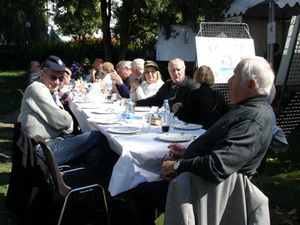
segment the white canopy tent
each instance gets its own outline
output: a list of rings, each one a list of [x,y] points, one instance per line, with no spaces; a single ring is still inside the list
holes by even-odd
[[[300,0],[235,0],[231,5],[228,11],[226,11],[225,16],[225,17],[229,17],[236,16],[241,14],[245,14],[248,10],[256,6],[268,4],[266,3],[274,3],[274,9],[275,11],[275,7],[283,8],[288,7],[292,8],[293,7],[298,3],[300,6]],[[264,15],[261,11],[261,13],[257,13],[256,16],[260,16],[267,15],[265,11]]]
[[[245,15],[249,17],[262,18],[268,18],[268,38],[267,57],[268,61],[273,65],[274,53],[274,47],[276,30],[275,21],[277,18],[284,19],[290,19],[294,15],[300,15],[300,0],[235,0],[231,5],[229,9],[225,13],[225,18],[234,16]],[[273,34],[270,33],[273,32]]]

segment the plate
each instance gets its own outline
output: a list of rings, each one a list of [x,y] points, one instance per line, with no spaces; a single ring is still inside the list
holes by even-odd
[[[197,124],[181,123],[175,123],[174,125],[173,123],[173,128],[183,130],[192,130],[201,129],[202,127],[202,125]]]
[[[194,137],[192,135],[188,135],[183,133],[162,133],[164,134],[160,134],[158,137],[160,140],[172,142],[184,142],[192,140]]]
[[[88,100],[78,100],[80,99],[73,101],[76,103],[82,103],[80,104],[85,103],[90,103],[90,101]]]
[[[92,113],[97,114],[111,114],[116,112],[115,109],[111,108],[101,108],[101,109],[94,111],[90,112]]]
[[[88,119],[89,121],[101,124],[108,124],[106,125],[111,124],[117,124],[119,122],[118,118],[92,118]]]
[[[139,130],[141,129],[134,127],[130,127],[126,126],[128,127],[124,126],[125,127],[119,126],[121,127],[112,127],[107,129],[110,133],[123,134],[133,134],[141,131]]]
[[[80,109],[99,109],[99,106],[97,105],[85,105],[87,104],[80,106]]]
[[[137,106],[136,108],[135,106],[135,111],[138,112],[148,112],[152,109],[149,107],[145,107]]]

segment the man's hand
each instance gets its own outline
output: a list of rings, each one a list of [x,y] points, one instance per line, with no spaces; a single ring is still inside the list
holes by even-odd
[[[178,144],[171,144],[168,146],[169,150],[169,156],[173,159],[182,159],[184,155],[184,151],[185,149],[182,145]]]
[[[183,106],[184,105],[180,102],[175,103],[172,107],[172,112],[177,113]]]
[[[118,75],[116,71],[114,71],[110,73],[111,78],[114,84],[116,84],[121,85],[123,82],[122,78]]]
[[[176,172],[173,167],[173,164],[177,161],[173,160],[167,160],[162,163],[161,170],[161,177],[166,180],[169,181],[173,178]]]

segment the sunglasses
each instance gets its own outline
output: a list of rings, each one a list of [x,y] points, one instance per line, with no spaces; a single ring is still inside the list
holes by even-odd
[[[51,75],[50,78],[52,81],[56,81],[58,79],[61,83],[64,79],[64,76],[59,76]]]

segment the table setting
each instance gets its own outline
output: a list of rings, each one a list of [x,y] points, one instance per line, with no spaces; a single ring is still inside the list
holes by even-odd
[[[162,127],[162,121],[159,121],[159,111],[158,107],[133,107],[132,117],[123,116],[126,111],[126,100],[120,101],[113,101],[109,103],[97,102],[86,104],[75,102],[77,101],[70,102],[70,108],[77,119],[81,128],[83,131],[98,130],[104,134],[107,138],[111,147],[120,157],[114,167],[109,186],[109,190],[112,196],[114,196],[130,189],[142,182],[160,180],[160,168],[162,161],[168,154],[168,145],[171,143],[180,143],[186,147],[196,138],[205,132],[201,125],[195,124],[188,124],[178,120],[171,112],[168,132],[163,132]],[[155,123],[152,118],[156,118]]]

